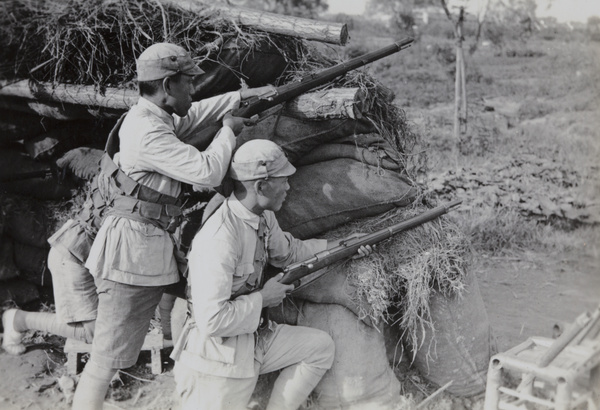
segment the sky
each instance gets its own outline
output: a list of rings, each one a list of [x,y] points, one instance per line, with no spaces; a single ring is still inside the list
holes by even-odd
[[[552,5],[548,9],[548,0],[537,0],[538,6],[536,12],[538,17],[542,17],[551,16],[556,17],[558,21],[563,22],[573,21],[586,22],[588,17],[593,15],[600,16],[600,0],[551,0]],[[365,10],[365,5],[368,0],[327,0],[330,13],[344,13],[350,15],[363,14]],[[473,3],[477,1],[470,1]]]

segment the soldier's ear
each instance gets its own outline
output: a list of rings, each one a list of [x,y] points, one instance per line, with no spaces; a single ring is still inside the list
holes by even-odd
[[[259,179],[259,180],[254,181],[253,186],[256,193],[264,196],[265,194],[265,190],[267,182],[267,181],[263,179]]]
[[[171,77],[165,77],[162,81],[162,86],[163,90],[167,95],[171,95],[172,79]]]

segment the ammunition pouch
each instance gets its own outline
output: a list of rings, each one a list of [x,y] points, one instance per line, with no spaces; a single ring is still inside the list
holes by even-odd
[[[180,226],[183,220],[183,213],[180,206],[171,204],[162,204],[145,201],[140,199],[123,195],[115,195],[112,199],[107,215],[115,215],[152,224],[170,233],[174,233],[176,229]]]

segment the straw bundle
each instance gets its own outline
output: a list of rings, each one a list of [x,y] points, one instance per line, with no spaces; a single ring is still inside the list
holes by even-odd
[[[191,51],[198,63],[211,59],[226,39],[236,36],[249,44],[266,38],[285,49],[286,45],[280,37],[248,29],[244,31],[212,13],[195,14],[173,5],[164,5],[160,1],[112,0],[10,0],[0,3],[0,55],[4,63],[0,65],[0,75],[6,78],[28,78],[38,81],[58,83],[72,83],[102,87],[111,86],[123,87],[130,86],[135,78],[135,58],[146,48],[155,42],[172,42],[181,45]],[[295,49],[284,50],[293,57]]]
[[[449,296],[464,289],[463,280],[471,265],[471,249],[469,240],[452,220],[444,216],[397,235],[378,245],[376,250],[370,257],[350,261],[346,265],[349,283],[356,290],[351,299],[367,302],[359,304],[359,317],[368,317],[374,324],[382,321],[399,326],[414,346],[418,346],[419,335],[433,327],[429,310],[430,297],[435,291]],[[350,223],[328,233],[328,237],[337,238],[344,237],[356,232],[370,233],[410,218],[427,210],[424,204],[406,208],[397,208],[385,214]]]

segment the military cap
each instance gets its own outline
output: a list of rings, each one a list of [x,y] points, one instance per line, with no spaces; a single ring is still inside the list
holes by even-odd
[[[137,81],[150,81],[162,79],[175,74],[180,73],[191,75],[203,74],[205,72],[199,68],[185,49],[177,45],[169,43],[158,43],[149,47],[136,59]]]
[[[246,142],[238,148],[233,157],[230,168],[229,174],[234,180],[243,181],[262,179],[267,179],[270,177],[286,177],[295,173],[296,169],[288,160],[282,149],[275,143],[269,140],[261,139],[257,139]]]

